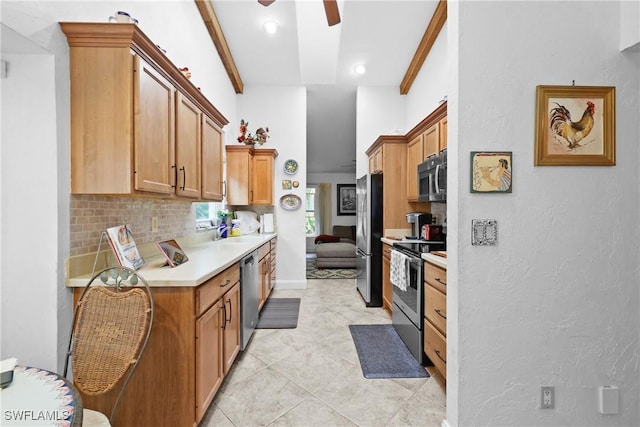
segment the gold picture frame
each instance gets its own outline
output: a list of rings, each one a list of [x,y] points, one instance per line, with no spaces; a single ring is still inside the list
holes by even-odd
[[[583,165],[598,166],[615,166],[615,87],[579,86],[559,86],[539,85],[536,91],[536,117],[534,166],[558,166],[562,165],[577,166]]]

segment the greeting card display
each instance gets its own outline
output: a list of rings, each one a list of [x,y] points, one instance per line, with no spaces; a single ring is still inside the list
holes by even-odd
[[[109,242],[120,265],[126,267],[136,270],[145,263],[137,248],[131,232],[126,225],[121,225],[114,227],[108,228],[107,231]]]

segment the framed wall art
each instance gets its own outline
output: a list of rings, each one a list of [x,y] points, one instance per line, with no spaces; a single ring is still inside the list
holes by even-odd
[[[536,97],[536,113],[534,165],[539,166],[572,165],[615,166],[615,87],[565,86],[537,86]]]
[[[356,215],[356,188],[355,184],[337,184],[337,215]]]
[[[513,168],[511,152],[471,152],[471,193],[512,193],[512,170]]]

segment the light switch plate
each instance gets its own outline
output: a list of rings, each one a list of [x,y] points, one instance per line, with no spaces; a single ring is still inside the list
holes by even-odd
[[[472,219],[472,245],[484,245],[484,246],[497,244],[497,220],[493,219]]]
[[[615,386],[604,386],[599,388],[599,412],[604,415],[611,415],[619,413],[619,388]]]

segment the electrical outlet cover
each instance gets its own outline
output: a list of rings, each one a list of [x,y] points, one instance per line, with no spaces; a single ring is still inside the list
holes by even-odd
[[[554,386],[541,386],[541,409],[554,409],[554,402],[555,398],[554,393]]]

